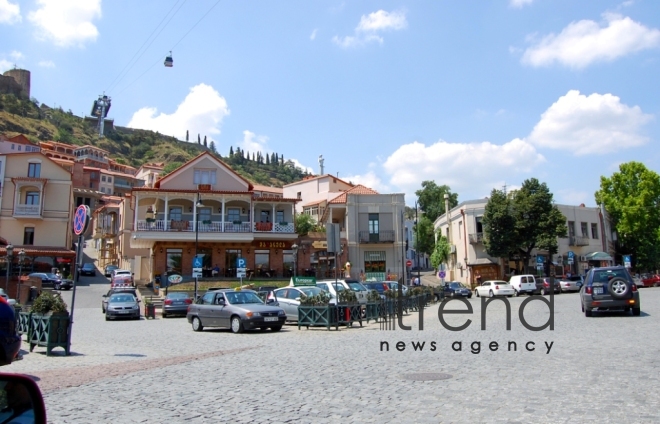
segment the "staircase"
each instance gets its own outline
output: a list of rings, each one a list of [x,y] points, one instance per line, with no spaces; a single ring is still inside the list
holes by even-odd
[[[146,287],[146,285],[142,285],[138,284],[137,288],[143,301],[141,307],[142,310],[144,307],[145,299],[151,299],[152,303],[154,304],[156,309],[162,310],[163,302],[163,298],[158,295],[154,294],[153,288]]]

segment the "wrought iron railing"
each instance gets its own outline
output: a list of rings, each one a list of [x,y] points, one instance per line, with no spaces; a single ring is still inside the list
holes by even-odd
[[[393,243],[395,240],[395,233],[392,229],[391,231],[381,231],[377,233],[371,233],[368,231],[359,231],[359,243]]]

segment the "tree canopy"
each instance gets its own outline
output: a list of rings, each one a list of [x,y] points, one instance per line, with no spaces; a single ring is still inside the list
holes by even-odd
[[[305,214],[297,214],[295,218],[295,229],[297,234],[301,236],[307,235],[310,232],[325,232],[325,228],[323,225],[319,225],[316,221],[311,215]]]
[[[422,181],[422,189],[416,191],[415,193],[418,197],[418,203],[420,208],[428,219],[433,223],[437,218],[445,213],[445,204],[444,195],[445,193],[449,195],[449,205],[450,209],[454,207],[458,204],[458,195],[455,193],[451,193],[449,186],[445,185],[439,186],[433,181]]]
[[[623,255],[632,255],[633,266],[638,269],[645,270],[657,269],[660,265],[659,255],[660,229],[660,176],[655,172],[646,168],[642,163],[633,161],[619,165],[619,172],[615,172],[610,178],[601,176],[600,190],[595,193],[595,199],[598,205],[603,205],[610,217],[617,234],[617,253]]]
[[[447,263],[450,256],[450,245],[448,239],[444,236],[439,234],[432,253],[430,257],[431,266],[435,269],[439,268],[440,264]]]

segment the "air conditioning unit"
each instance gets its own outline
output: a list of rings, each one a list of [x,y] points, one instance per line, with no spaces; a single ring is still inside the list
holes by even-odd
[[[582,262],[586,262],[588,261],[586,257],[587,256],[582,255],[580,256],[579,257],[579,261]]]
[[[456,253],[456,247],[455,245],[451,245],[450,249],[450,253]]]

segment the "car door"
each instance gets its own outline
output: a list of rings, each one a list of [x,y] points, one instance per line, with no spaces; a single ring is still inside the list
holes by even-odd
[[[293,321],[298,321],[298,307],[300,304],[300,299],[303,294],[297,289],[289,289],[287,294],[288,306],[288,310],[285,310],[287,314],[287,319],[291,319]]]
[[[287,320],[290,319],[291,314],[290,299],[287,298],[287,295],[290,289],[286,288],[281,289],[274,291],[276,299],[279,305],[285,312],[287,316]],[[296,320],[297,318],[297,310],[296,312]]]
[[[217,292],[216,295],[213,307],[214,313],[216,320],[217,326],[224,327],[230,327],[231,308],[227,302],[223,292]]]
[[[482,296],[488,296],[491,287],[491,283],[489,282],[484,282],[479,288],[479,295]]]
[[[215,294],[212,292],[207,292],[202,298],[200,303],[196,305],[198,316],[204,326],[214,326],[214,320],[212,315],[210,309],[213,305],[213,301]]]

